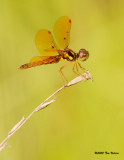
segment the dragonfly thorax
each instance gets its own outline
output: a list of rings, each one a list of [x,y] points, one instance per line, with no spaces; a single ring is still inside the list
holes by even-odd
[[[70,49],[67,48],[61,52],[60,53],[62,57],[62,59],[69,61],[75,61],[77,58],[76,53]]]

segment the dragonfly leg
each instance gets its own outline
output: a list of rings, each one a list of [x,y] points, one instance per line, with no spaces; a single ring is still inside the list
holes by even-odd
[[[86,81],[87,80],[86,77],[81,74],[78,69],[78,64],[80,62],[78,62],[76,63],[75,63],[73,67],[73,71],[78,75],[83,77]],[[75,72],[74,67],[76,67],[76,71]]]
[[[64,87],[66,84],[67,82],[68,84],[68,82],[64,75],[62,71],[62,69],[70,65],[71,64],[72,64],[72,62],[67,64],[62,66],[59,70],[60,75],[64,83]]]
[[[78,63],[78,64],[81,69],[84,73],[87,73],[87,70],[81,66],[79,62]],[[83,79],[84,77],[86,81],[88,79],[86,77],[82,75]]]
[[[77,67],[77,62],[75,62],[73,66],[73,72],[78,75],[82,75],[79,73],[78,74]],[[75,68],[76,66],[76,70],[75,72]]]
[[[78,64],[82,71],[86,73],[88,71],[86,69],[82,67],[80,63],[78,61]]]

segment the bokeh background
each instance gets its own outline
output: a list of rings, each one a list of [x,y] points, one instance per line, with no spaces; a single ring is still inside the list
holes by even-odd
[[[65,15],[70,17],[72,21],[70,48],[77,51],[81,48],[85,48],[90,52],[90,56],[88,60],[81,65],[90,70],[94,78],[94,82],[86,81],[65,89],[56,95],[56,102],[52,104],[47,108],[35,114],[8,142],[8,146],[0,153],[0,160],[42,160],[92,160],[109,160],[124,160],[124,1],[122,0],[30,0],[0,0],[0,142],[6,137],[8,132],[24,115],[27,116],[36,107],[52,93],[63,85],[58,70],[65,62],[44,66],[37,67],[26,70],[18,70],[17,68],[21,65],[28,62],[32,57],[40,55],[35,45],[35,34],[41,29],[48,29],[52,31],[55,21],[60,17]],[[71,66],[63,70],[69,81],[76,76],[72,71]],[[93,152],[119,152],[119,155],[97,155]]]

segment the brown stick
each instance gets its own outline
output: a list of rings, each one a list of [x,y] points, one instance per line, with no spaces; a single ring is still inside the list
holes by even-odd
[[[54,102],[55,102],[55,98],[48,102],[46,102],[56,94],[66,87],[68,87],[75,84],[87,79],[88,81],[88,79],[91,80],[92,83],[93,79],[89,71],[87,71],[87,72],[82,75],[84,76],[79,76],[74,79],[67,84],[56,91],[51,95],[43,102],[37,107],[31,112],[33,113],[30,113],[27,117],[26,119],[24,116],[23,116],[21,120],[8,132],[8,136],[1,142],[0,147],[0,151],[1,151],[7,146],[7,142],[9,138],[10,140],[10,137],[16,133],[28,120],[32,117],[34,113],[41,110],[49,105]]]

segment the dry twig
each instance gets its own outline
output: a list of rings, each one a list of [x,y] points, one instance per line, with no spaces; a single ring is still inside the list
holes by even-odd
[[[0,151],[4,150],[2,149],[5,148],[7,146],[7,142],[9,138],[13,135],[27,122],[35,112],[39,111],[46,107],[52,103],[55,102],[55,99],[50,100],[52,101],[47,102],[47,101],[60,91],[66,87],[68,87],[75,84],[87,79],[87,80],[91,80],[92,83],[93,79],[89,71],[88,70],[86,74],[85,72],[82,76],[79,76],[74,79],[67,84],[56,91],[51,95],[43,102],[37,107],[31,112],[33,113],[30,113],[27,117],[26,119],[24,116],[23,116],[21,120],[8,132],[8,136],[1,142],[0,147]]]

